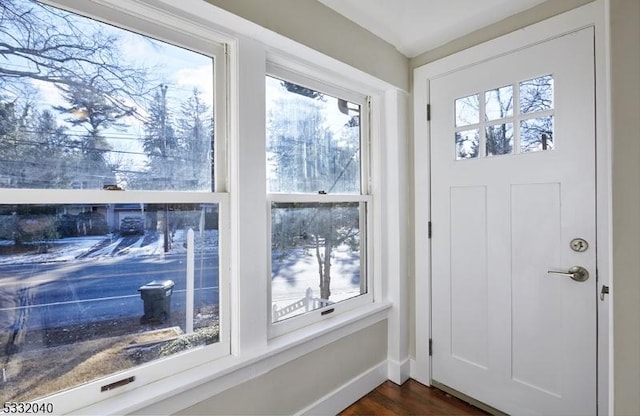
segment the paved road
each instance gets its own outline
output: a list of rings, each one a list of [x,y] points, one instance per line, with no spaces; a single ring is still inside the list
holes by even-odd
[[[153,280],[174,280],[175,286],[171,301],[172,311],[184,310],[186,285],[186,253],[175,253],[131,256],[126,254],[129,247],[139,247],[145,238],[151,244],[155,238],[133,236],[125,238],[118,242],[110,253],[99,257],[83,256],[71,262],[0,265],[0,328],[20,315],[29,317],[19,324],[25,329],[52,328],[81,323],[129,317],[140,317],[143,312],[143,302],[138,291],[141,286]],[[195,275],[196,301],[218,304],[218,259],[217,250],[196,255]]]

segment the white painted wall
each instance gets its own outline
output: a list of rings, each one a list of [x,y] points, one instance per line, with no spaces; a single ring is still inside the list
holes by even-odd
[[[408,59],[399,52],[391,45],[315,0],[281,0],[275,1],[253,0],[205,0],[221,8],[341,61],[368,73],[405,91],[409,91],[409,78]]]
[[[512,32],[575,8],[594,1],[595,0],[548,0],[539,5],[519,13],[488,26],[470,33],[462,37],[453,40],[441,46],[410,59],[410,68],[413,69],[428,63],[468,48]]]
[[[323,411],[339,412],[352,402],[353,398],[347,398],[346,403],[341,401],[340,395],[332,396],[335,391],[344,387],[357,391],[359,387],[366,389],[355,394],[362,395],[385,380],[387,375],[376,369],[386,360],[387,352],[386,338],[387,328],[387,321],[382,321],[271,370],[262,372],[259,368],[255,369],[255,377],[246,382],[230,388],[197,403],[192,404],[175,414],[186,415],[245,415],[298,414],[305,411],[318,414],[309,407],[317,403]],[[166,409],[176,409],[176,401],[186,401],[190,399],[180,395],[168,398],[144,409],[138,410],[134,414],[149,415],[165,414]],[[216,390],[216,381],[198,387],[199,390]],[[366,380],[358,380],[360,375],[371,373]]]
[[[640,0],[609,0],[610,17],[611,129],[612,141],[612,170],[613,266],[612,300],[613,344],[613,408],[611,414],[620,415],[640,415],[640,409],[640,42]]]

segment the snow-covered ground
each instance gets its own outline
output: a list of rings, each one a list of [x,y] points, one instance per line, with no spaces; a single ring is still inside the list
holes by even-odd
[[[70,261],[87,252],[93,247],[105,240],[105,236],[90,236],[88,237],[77,237],[55,240],[46,242],[50,247],[46,252],[2,255],[0,255],[0,264],[23,264],[38,263],[61,262]],[[0,240],[0,246],[9,246],[13,245],[13,241],[4,240]]]
[[[38,242],[41,246],[47,245],[46,251],[30,252],[19,254],[0,255],[0,264],[26,264],[60,262],[68,262],[85,258],[90,259],[109,258],[114,256],[141,257],[160,255],[164,253],[163,234],[159,233],[153,237],[148,234],[137,236],[128,236],[124,237],[116,234],[110,234],[103,236],[74,237]],[[172,237],[170,254],[176,254],[186,253],[186,242],[187,230],[176,230]],[[209,249],[217,249],[218,243],[218,230],[206,230],[203,236],[205,246]],[[195,232],[196,250],[201,246],[199,232]],[[6,240],[0,240],[0,246],[11,246],[14,242]]]
[[[32,252],[21,254],[0,255],[0,265],[32,264],[92,261],[112,258],[117,255],[119,259],[161,256],[165,255],[163,244],[163,234],[148,233],[141,236],[122,236],[115,234],[69,238],[47,241],[47,252]],[[288,306],[305,297],[308,288],[312,289],[314,299],[320,297],[318,262],[314,250],[297,248],[283,253],[273,253],[273,273],[271,281],[272,303],[279,309]],[[331,301],[336,302],[357,296],[361,293],[360,284],[360,259],[359,252],[350,250],[346,245],[334,248],[331,261]],[[218,250],[218,230],[207,230],[201,236],[199,232],[195,231],[196,249],[201,248],[200,238],[204,238],[204,246],[209,250]],[[172,237],[170,254],[186,254],[187,230],[176,230]],[[11,246],[13,242],[0,239],[0,246]],[[304,309],[296,312],[303,313]]]
[[[320,298],[320,283],[318,262],[314,249],[294,249],[285,253],[275,253],[272,260],[273,275],[272,280],[272,303],[278,310],[290,305],[305,297],[307,289],[311,288],[314,298]],[[331,294],[330,301],[338,302],[361,294],[360,285],[360,259],[359,252],[350,250],[348,246],[342,245],[333,249],[331,260]],[[304,309],[300,309],[286,316],[287,318],[304,312]]]

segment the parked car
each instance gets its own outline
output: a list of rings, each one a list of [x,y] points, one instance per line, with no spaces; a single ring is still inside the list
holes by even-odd
[[[120,232],[122,235],[133,234],[133,235],[137,234],[141,235],[144,234],[144,223],[141,217],[126,217],[121,220],[120,228]]]

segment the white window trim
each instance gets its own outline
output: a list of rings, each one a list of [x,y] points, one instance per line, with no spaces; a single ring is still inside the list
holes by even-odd
[[[271,55],[267,56],[267,75],[303,86],[339,99],[343,99],[360,106],[361,123],[360,140],[360,193],[356,194],[333,193],[329,194],[294,193],[267,193],[268,238],[271,239],[271,203],[298,203],[322,203],[358,202],[365,206],[364,217],[360,218],[360,230],[363,244],[361,248],[364,258],[361,264],[360,277],[366,279],[366,292],[357,296],[289,318],[273,322],[271,280],[272,282],[271,244],[266,244],[268,267],[267,313],[269,324],[268,335],[270,339],[333,317],[343,313],[374,302],[374,269],[371,263],[370,247],[374,245],[374,234],[370,228],[373,223],[372,204],[374,198],[370,193],[370,147],[369,126],[370,120],[369,97],[362,93],[355,92],[339,84],[337,80],[324,77],[311,77],[291,69],[297,62],[282,56],[277,56],[272,59],[278,63],[271,62]]]
[[[392,311],[390,300],[406,302],[406,298],[399,299],[398,287],[391,293],[387,292],[386,276],[392,273],[394,279],[404,279],[396,275],[403,267],[396,267],[397,260],[387,260],[384,253],[393,249],[388,242],[398,241],[402,234],[397,227],[398,218],[387,216],[390,202],[383,199],[386,194],[396,194],[394,183],[404,176],[393,170],[399,162],[384,155],[399,155],[396,137],[407,126],[398,113],[404,93],[386,82],[201,0],[182,0],[179,6],[172,0],[141,0],[134,2],[115,0],[43,0],[46,2],[121,25],[136,19],[146,22],[140,33],[149,34],[161,32],[161,26],[170,27],[174,33],[187,32],[205,41],[215,40],[227,45],[228,81],[228,178],[230,231],[229,256],[230,281],[228,288],[231,300],[230,323],[231,355],[218,359],[208,356],[205,363],[193,366],[149,367],[160,378],[145,385],[135,384],[116,389],[94,401],[83,396],[80,388],[44,398],[43,402],[56,400],[60,405],[55,412],[84,414],[129,413],[146,407],[164,413],[176,412],[254,377],[257,371],[267,371],[383,320],[388,320],[390,333],[403,333],[407,326]],[[266,304],[266,252],[256,256],[255,249],[263,250],[264,242],[254,246],[249,241],[256,225],[261,226],[266,240],[267,210],[259,203],[257,219],[248,214],[256,213],[246,204],[257,191],[266,196],[266,170],[257,178],[242,172],[243,168],[264,160],[264,141],[264,101],[264,93],[257,86],[264,85],[267,57],[271,63],[284,63],[289,69],[370,96],[370,154],[366,158],[375,169],[370,170],[369,193],[375,195],[368,210],[372,218],[368,232],[376,237],[368,248],[372,271],[377,277],[369,288],[375,296],[374,302],[270,340],[267,333],[268,319]],[[171,358],[180,362],[188,361],[191,357],[208,355],[205,349],[183,353]],[[262,283],[256,284],[256,270]],[[393,140],[382,140],[385,134]]]

